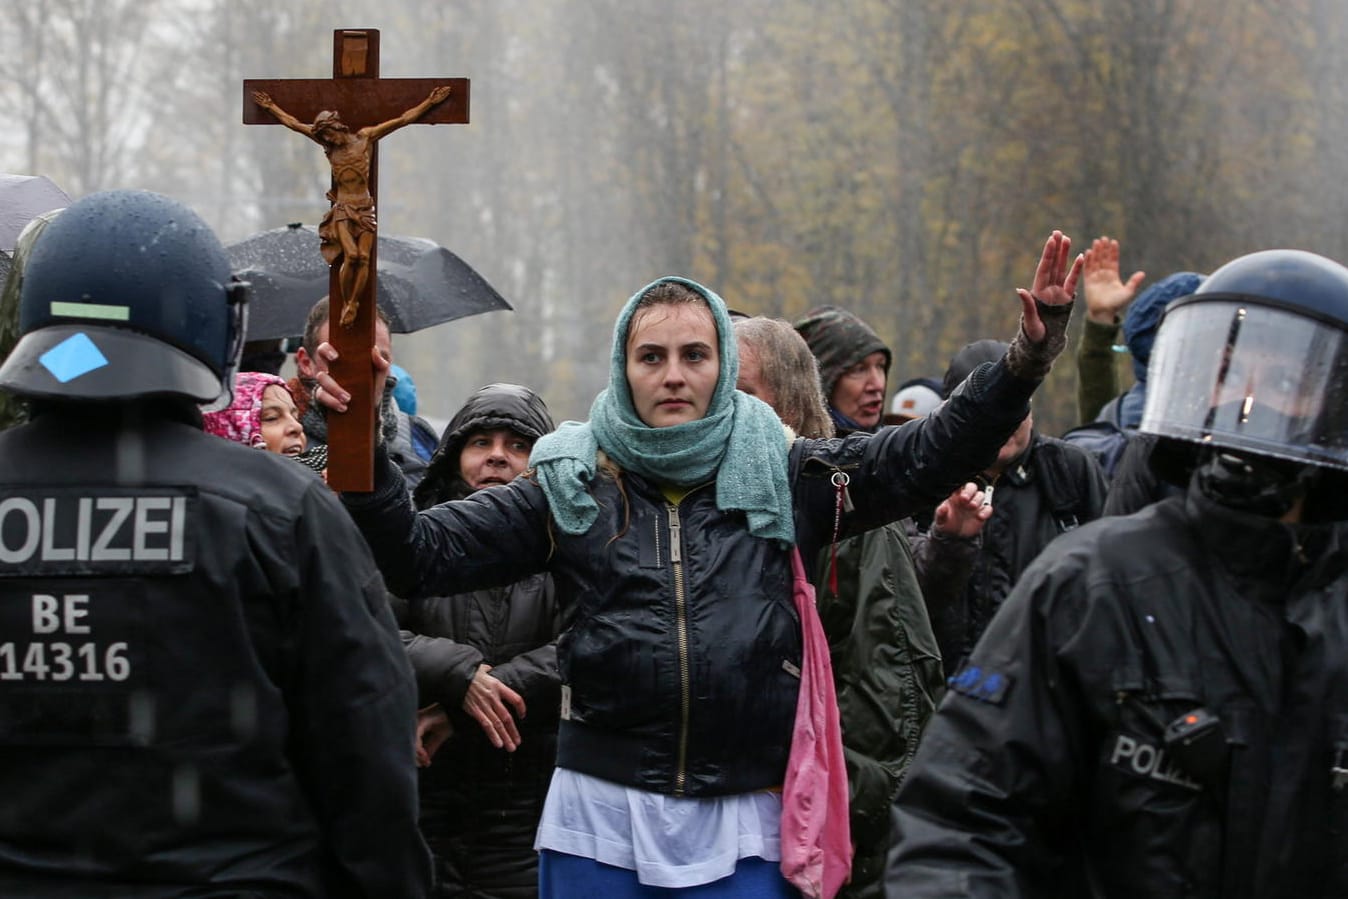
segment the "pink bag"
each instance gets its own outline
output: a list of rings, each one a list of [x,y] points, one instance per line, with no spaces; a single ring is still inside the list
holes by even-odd
[[[798,548],[792,550],[794,600],[802,625],[803,649],[799,698],[783,790],[781,826],[781,872],[808,899],[832,899],[849,878],[853,853],[848,812],[848,789],[841,738],[838,710],[827,641],[816,609],[814,588],[807,579]]]

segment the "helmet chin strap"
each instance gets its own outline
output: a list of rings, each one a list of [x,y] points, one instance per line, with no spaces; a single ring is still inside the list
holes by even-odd
[[[250,283],[231,276],[231,281],[226,286],[226,301],[229,307],[230,331],[228,339],[229,343],[224,369],[221,375],[221,392],[217,399],[200,407],[206,412],[219,411],[226,408],[232,403],[234,381],[239,370],[246,340],[247,324],[247,311]]]
[[[1197,467],[1199,486],[1205,496],[1229,508],[1275,518],[1284,516],[1299,499],[1307,495],[1311,484],[1318,475],[1318,467],[1285,460],[1276,459],[1225,449],[1215,449],[1206,454]]]

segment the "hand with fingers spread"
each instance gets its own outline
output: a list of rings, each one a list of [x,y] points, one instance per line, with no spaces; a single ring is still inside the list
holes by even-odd
[[[1022,307],[1020,329],[1007,352],[1006,363],[1012,374],[1028,380],[1042,380],[1051,369],[1053,362],[1066,346],[1066,336],[1077,285],[1085,260],[1079,253],[1069,266],[1071,239],[1055,229],[1045,243],[1036,269],[1031,290],[1017,288]]]
[[[1018,287],[1017,293],[1022,303],[1023,324],[1026,336],[1033,343],[1043,342],[1048,333],[1041,315],[1040,305],[1048,308],[1067,306],[1073,302],[1085,258],[1080,254],[1068,265],[1071,248],[1071,239],[1056,229],[1046,241],[1034,276],[1033,285],[1029,291]]]
[[[980,533],[985,523],[992,516],[993,508],[985,491],[972,482],[968,482],[954,492],[936,508],[932,522],[932,530],[949,538],[970,538]]]
[[[1124,310],[1132,300],[1145,276],[1143,271],[1135,271],[1125,283],[1120,277],[1118,240],[1102,236],[1095,239],[1084,254],[1084,267],[1081,281],[1089,319],[1104,325],[1116,325]]]
[[[492,745],[512,752],[519,746],[521,739],[515,720],[506,704],[514,708],[520,719],[526,715],[525,700],[516,692],[490,674],[491,666],[484,664],[478,668],[465,695],[462,708],[465,712],[478,721]]]

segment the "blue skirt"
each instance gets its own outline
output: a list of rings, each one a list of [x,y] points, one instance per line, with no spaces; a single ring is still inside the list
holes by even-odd
[[[710,883],[682,888],[665,888],[640,884],[634,871],[601,863],[594,860],[544,849],[540,852],[539,875],[540,899],[655,899],[677,895],[698,899],[799,899],[799,892],[781,875],[779,863],[753,857],[739,859],[732,875]]]

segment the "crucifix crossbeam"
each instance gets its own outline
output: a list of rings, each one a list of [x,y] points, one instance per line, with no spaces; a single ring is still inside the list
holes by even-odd
[[[331,373],[352,394],[347,414],[329,416],[329,485],[338,490],[371,490],[373,485],[374,424],[380,398],[373,396],[372,352],[375,344],[377,153],[377,140],[408,124],[461,124],[469,122],[469,80],[462,78],[412,78],[384,79],[379,77],[379,31],[372,29],[335,31],[332,79],[249,79],[244,81],[243,124],[281,124],[321,144],[332,168],[330,207],[319,228],[322,252],[330,266],[328,339],[340,356]]]

